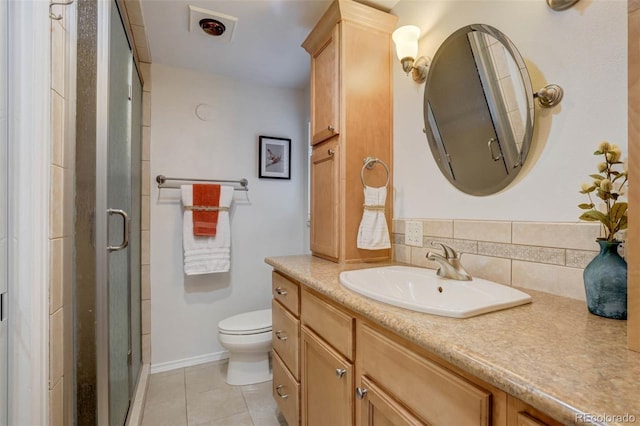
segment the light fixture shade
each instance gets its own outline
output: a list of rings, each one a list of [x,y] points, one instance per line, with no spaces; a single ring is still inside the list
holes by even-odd
[[[397,28],[392,34],[392,39],[394,42],[396,49],[396,53],[399,60],[407,57],[416,58],[418,51],[418,41],[420,34],[420,28],[413,25],[408,25]]]

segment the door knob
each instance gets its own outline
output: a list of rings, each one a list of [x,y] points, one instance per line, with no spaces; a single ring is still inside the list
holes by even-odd
[[[277,287],[275,290],[278,295],[285,296],[288,294],[288,291],[285,290],[280,287]]]
[[[288,335],[287,337],[286,334],[284,334],[282,330],[279,330],[275,332],[275,334],[278,340],[285,341],[288,339]]]
[[[339,378],[343,378],[346,373],[346,370],[341,368],[337,368],[336,371],[336,376]]]
[[[327,127],[328,131],[333,133],[335,130],[335,128],[331,125],[330,125]]]
[[[364,388],[357,387],[356,390],[356,395],[360,400],[364,399],[368,392],[368,390]]]

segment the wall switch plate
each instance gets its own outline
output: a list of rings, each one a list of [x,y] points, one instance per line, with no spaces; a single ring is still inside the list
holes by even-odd
[[[421,247],[423,246],[423,223],[420,221],[407,221],[405,225],[405,244],[407,245]]]

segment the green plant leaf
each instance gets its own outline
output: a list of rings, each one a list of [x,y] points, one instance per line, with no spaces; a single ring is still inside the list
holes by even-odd
[[[592,154],[596,155],[600,155],[605,154],[601,151],[597,150]]]
[[[595,206],[594,205],[593,203],[583,203],[578,205],[579,208],[582,209],[586,210],[591,209]]]
[[[605,177],[599,174],[590,174],[592,175],[588,175],[592,178],[596,180],[603,180]]]
[[[618,223],[625,215],[627,211],[628,207],[628,203],[626,202],[615,202],[611,208],[611,219],[613,223]]]
[[[620,173],[616,175],[612,180],[612,182],[616,182],[619,179],[626,176],[626,174],[622,173]]]
[[[609,223],[608,219],[605,214],[599,211],[595,210],[591,210],[584,212],[579,218],[579,219],[587,221],[599,221],[604,224],[607,228],[609,227]]]
[[[622,217],[618,225],[618,230],[624,230],[628,228],[628,219],[627,215],[626,215]]]

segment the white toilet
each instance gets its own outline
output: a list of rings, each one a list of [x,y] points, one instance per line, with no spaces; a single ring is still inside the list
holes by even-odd
[[[218,338],[222,346],[228,350],[230,355],[226,382],[231,385],[244,385],[264,382],[272,379],[272,374],[269,367],[269,354],[272,343],[272,309],[266,309],[240,314],[224,319],[218,323]]]

